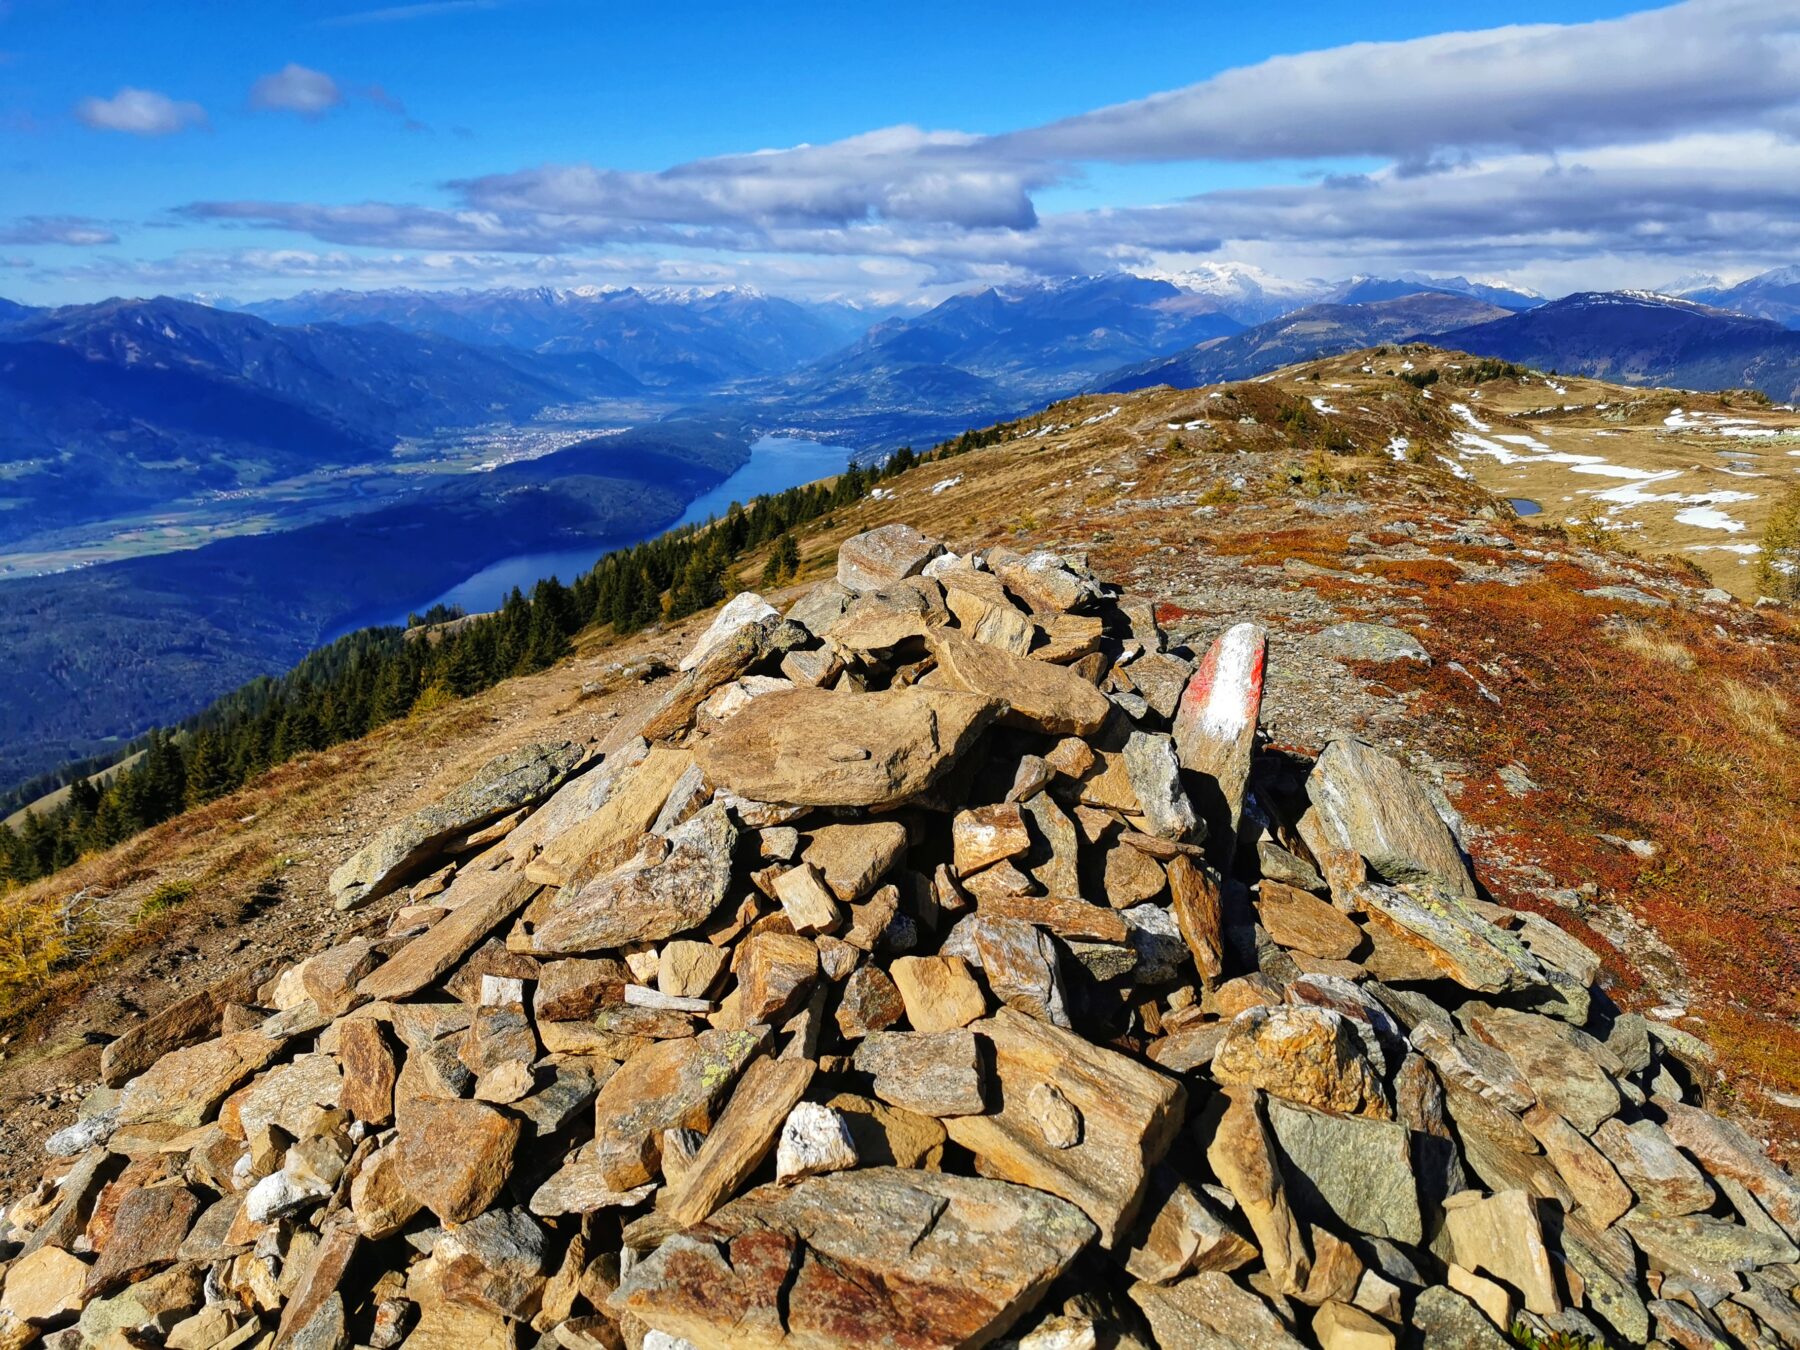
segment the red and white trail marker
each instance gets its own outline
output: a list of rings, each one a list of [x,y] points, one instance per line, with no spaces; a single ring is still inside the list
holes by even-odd
[[[1181,767],[1210,781],[1202,784],[1196,803],[1207,823],[1209,846],[1222,867],[1228,867],[1244,797],[1262,697],[1267,650],[1267,633],[1257,624],[1246,622],[1235,625],[1214,641],[1184,690],[1174,719],[1173,734]]]

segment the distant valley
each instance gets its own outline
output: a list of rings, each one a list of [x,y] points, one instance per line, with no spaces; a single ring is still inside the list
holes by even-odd
[[[867,454],[930,444],[1000,420],[1029,415],[1067,393],[1216,383],[1379,344],[1417,339],[1541,368],[1635,383],[1756,388],[1783,402],[1800,393],[1793,269],[1730,286],[1697,284],[1690,297],[1594,292],[1552,301],[1495,283],[1421,274],[1295,283],[1226,263],[1177,277],[1106,275],[973,290],[929,307],[794,301],[745,291],[555,290],[314,292],[232,308],[163,298],[44,309],[0,302],[0,787],[182,716],[253,675],[280,670],[344,625],[389,619],[497,563],[557,551],[576,556],[654,533],[743,464],[756,437],[785,433]]]

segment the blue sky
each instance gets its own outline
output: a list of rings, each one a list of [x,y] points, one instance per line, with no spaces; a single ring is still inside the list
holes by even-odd
[[[1539,282],[1651,283],[1696,267],[1735,274],[1792,261],[1800,15],[1783,0],[1698,0],[1659,11],[1619,4],[1287,4],[1255,7],[1148,0],[1128,9],[1043,3],[773,6],[472,0],[392,5],[0,0],[0,293],[38,302],[157,291],[276,295],[315,285],[745,283],[798,293],[898,296],[1071,270],[1184,270],[1234,260],[1296,277],[1421,266]]]

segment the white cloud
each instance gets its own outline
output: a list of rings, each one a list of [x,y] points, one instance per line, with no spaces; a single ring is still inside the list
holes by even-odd
[[[1663,276],[1673,266],[1764,267],[1792,256],[1800,231],[1800,8],[1790,0],[1693,0],[1599,23],[1518,26],[1300,53],[1229,71],[1182,89],[1000,136],[894,126],[826,144],[714,156],[647,173],[583,164],[528,167],[445,184],[451,204],[213,201],[182,208],[190,219],[292,230],[338,247],[561,259],[668,254],[723,256],[764,276],[841,278],[878,265],[919,285],[1175,264],[1223,252],[1291,272],[1385,267],[1491,271],[1528,281],[1586,257]],[[1204,191],[1159,205],[1044,213],[1035,199],[1048,187],[1078,181],[1085,163],[1341,162],[1381,159],[1375,172],[1290,177],[1282,186]]]
[[[76,105],[75,114],[83,124],[93,129],[147,136],[165,135],[208,125],[204,109],[196,102],[173,99],[157,91],[123,87],[110,99],[91,97],[82,100]]]
[[[328,74],[290,62],[282,70],[259,78],[251,88],[250,104],[257,109],[291,111],[309,118],[317,118],[343,103],[344,95],[336,81]]]
[[[119,242],[116,233],[104,223],[83,217],[34,215],[19,217],[0,225],[0,245],[35,245],[56,244],[74,246],[110,245]]]

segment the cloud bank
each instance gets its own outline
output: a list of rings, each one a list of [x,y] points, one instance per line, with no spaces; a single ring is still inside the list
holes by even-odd
[[[1800,9],[1791,0],[1692,0],[1601,22],[1513,26],[1283,55],[1181,88],[1034,127],[989,134],[898,125],[827,143],[713,156],[646,173],[584,163],[529,166],[445,182],[436,201],[314,202],[209,199],[178,208],[185,220],[288,231],[337,249],[514,259],[517,270],[593,271],[605,258],[679,259],[686,269],[839,279],[873,275],[925,285],[1174,264],[1224,252],[1294,268],[1444,267],[1539,276],[1587,258],[1659,273],[1686,263],[1768,265],[1792,257],[1800,218]],[[1264,163],[1289,180],[1276,186],[1192,191],[1156,205],[1048,211],[1044,195],[1081,182],[1088,166],[1160,164],[1201,188],[1220,163]],[[258,103],[317,116],[345,96],[331,77],[292,65],[258,83]],[[440,7],[419,4],[365,17],[412,17]]]

